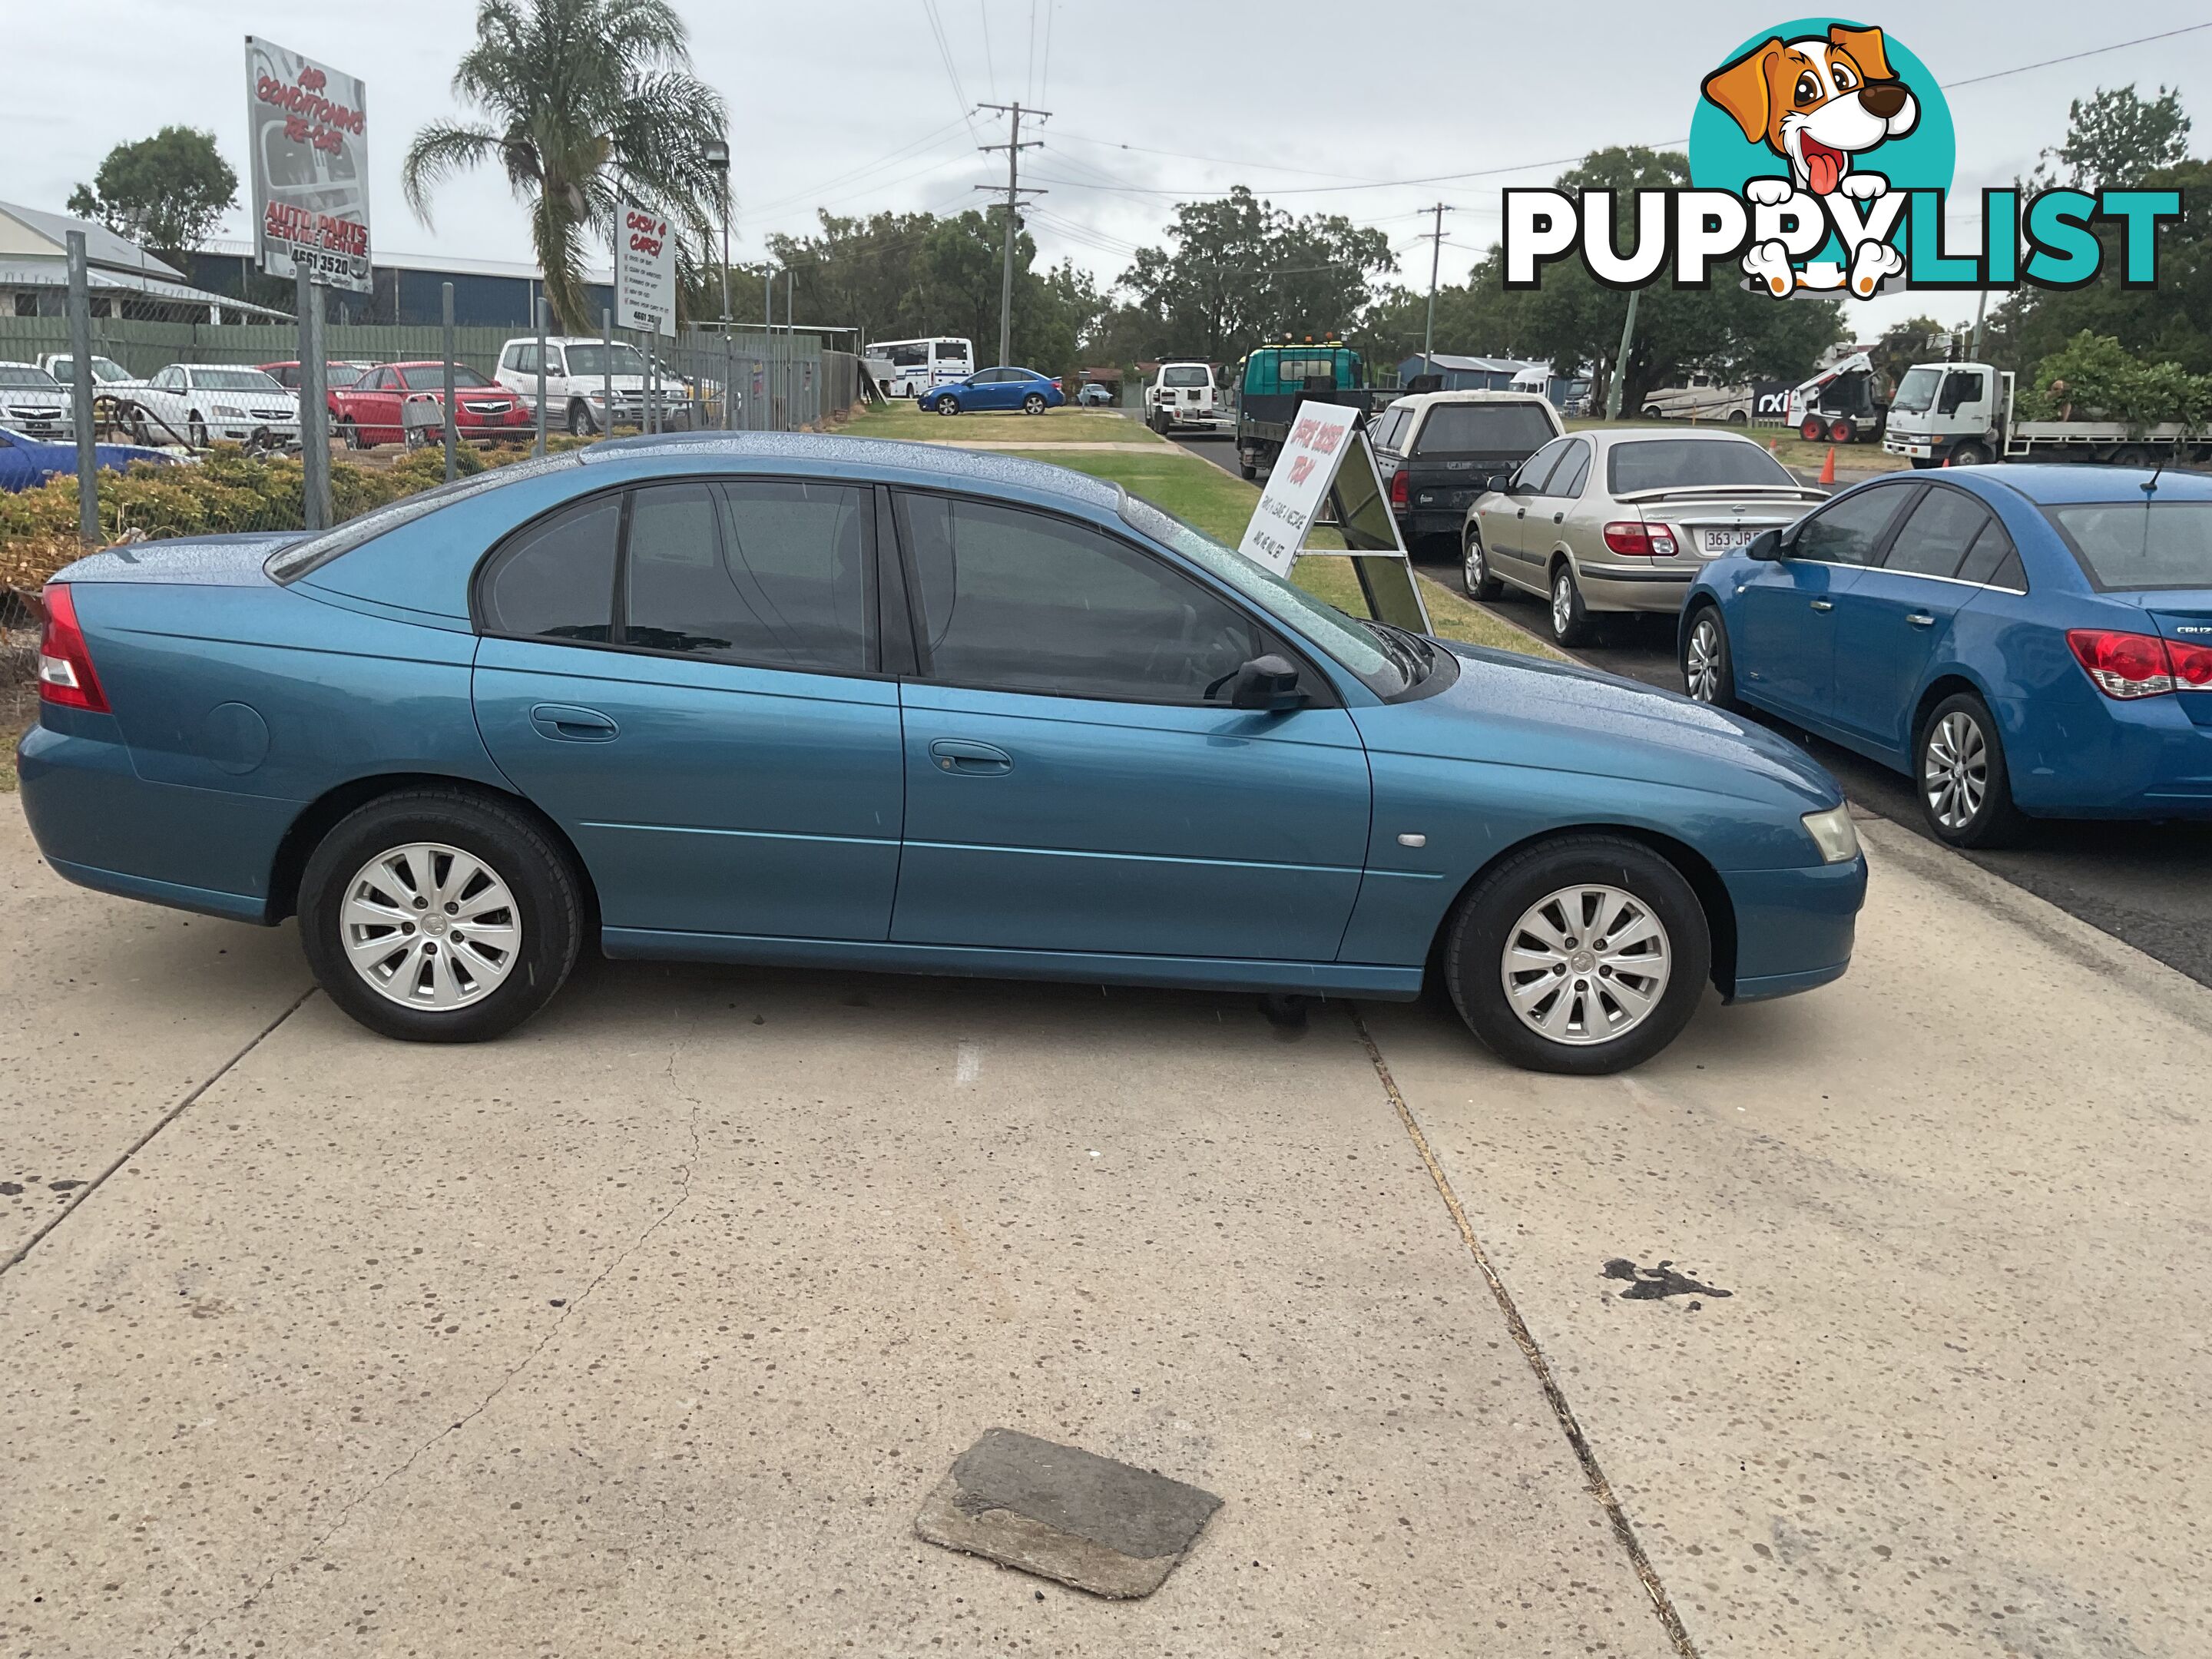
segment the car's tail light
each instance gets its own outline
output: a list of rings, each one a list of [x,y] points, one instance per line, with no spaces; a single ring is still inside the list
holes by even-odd
[[[1394,510],[1407,510],[1410,505],[1410,474],[1401,466],[1392,474],[1389,485],[1389,502]]]
[[[2117,700],[2131,700],[2181,690],[2212,690],[2212,648],[2172,641],[2157,635],[2106,629],[2075,629],[2067,632],[2068,644],[2086,672],[2104,694]]]
[[[75,610],[73,599],[67,585],[50,585],[44,590],[43,599],[46,617],[37,663],[41,700],[58,705],[99,713],[109,713],[109,706],[100,684]]]
[[[1671,529],[1663,525],[1648,525],[1639,520],[1607,522],[1602,530],[1605,545],[1613,553],[1633,556],[1674,556],[1678,550],[1676,539]]]

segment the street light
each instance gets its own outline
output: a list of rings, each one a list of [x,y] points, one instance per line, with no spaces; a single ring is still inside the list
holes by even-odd
[[[733,366],[729,288],[730,250],[730,148],[726,141],[717,139],[706,142],[702,156],[708,168],[718,175],[722,239],[721,279],[721,323],[724,335],[723,428],[732,429]]]

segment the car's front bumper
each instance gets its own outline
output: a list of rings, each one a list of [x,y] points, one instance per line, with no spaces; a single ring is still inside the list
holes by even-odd
[[[1735,963],[1724,991],[1731,1001],[1765,1000],[1814,988],[1841,976],[1848,966],[1854,945],[1856,919],[1864,902],[1869,870],[1863,854],[1847,862],[1779,870],[1723,872],[1734,915]]]

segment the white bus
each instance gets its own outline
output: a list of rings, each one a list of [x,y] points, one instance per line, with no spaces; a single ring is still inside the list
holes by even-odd
[[[886,360],[891,366],[891,374],[879,387],[888,397],[920,397],[939,386],[968,378],[975,370],[973,343],[967,338],[940,337],[872,343],[864,347],[865,356]]]

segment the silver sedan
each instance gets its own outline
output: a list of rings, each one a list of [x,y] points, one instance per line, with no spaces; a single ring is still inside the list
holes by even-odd
[[[1468,592],[1486,599],[1510,586],[1547,599],[1553,636],[1564,647],[1587,640],[1593,612],[1677,612],[1704,562],[1748,543],[1759,531],[1792,522],[1826,497],[1820,490],[1800,483],[1762,445],[1748,437],[1714,429],[1652,433],[1647,428],[1595,429],[1559,437],[1529,456],[1500,489],[1480,495],[1468,507],[1462,538]]]

